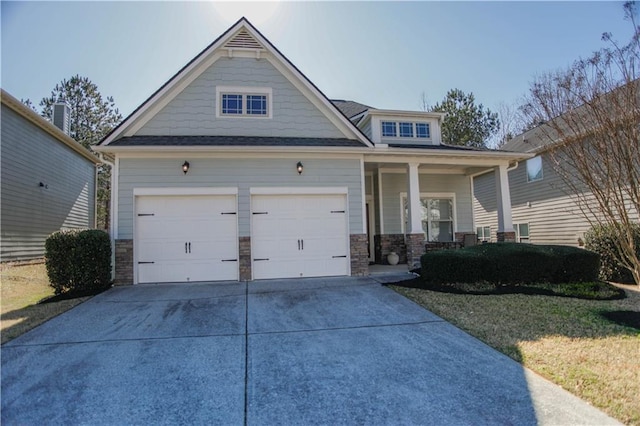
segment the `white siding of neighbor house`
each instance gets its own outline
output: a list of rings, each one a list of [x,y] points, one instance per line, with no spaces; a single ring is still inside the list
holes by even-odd
[[[472,212],[471,189],[469,178],[462,175],[449,175],[419,174],[420,193],[455,193],[456,203],[456,232],[472,232]],[[407,193],[407,181],[406,174],[400,173],[382,173],[382,197],[384,228],[384,234],[398,234],[402,233],[401,193]]]
[[[300,176],[295,169],[296,160],[286,159],[241,159],[189,158],[190,166],[188,174],[184,175],[180,167],[185,158],[168,159],[121,159],[119,168],[118,239],[133,239],[134,188],[147,188],[230,187],[238,187],[238,212],[239,236],[250,236],[250,188],[265,187],[348,187],[348,208],[350,233],[358,234],[362,233],[362,195],[360,161],[345,159],[300,159],[304,165],[304,171]]]
[[[345,137],[316,106],[312,103],[266,59],[258,60],[250,58],[230,58],[222,57],[199,76],[138,131],[136,135],[175,135],[179,136],[194,135],[259,136],[341,138]],[[216,86],[272,88],[272,118],[216,117],[216,110],[219,102],[216,98]]]
[[[580,210],[575,201],[568,195],[570,193],[561,178],[553,168],[548,155],[543,155],[542,159],[543,169],[543,179],[535,182],[527,182],[526,167],[526,161],[521,162],[516,169],[509,172],[509,182],[512,205],[513,223],[529,223],[530,242],[537,244],[557,244],[577,246],[579,238],[584,238],[584,234],[591,226]],[[474,209],[476,226],[492,226],[492,240],[497,230],[497,223],[494,172],[474,178]]]
[[[61,229],[90,228],[95,226],[95,165],[31,122],[25,119],[8,107],[2,104],[1,147],[1,261],[34,259],[43,256],[45,241],[48,235]],[[41,181],[47,188],[38,186]]]

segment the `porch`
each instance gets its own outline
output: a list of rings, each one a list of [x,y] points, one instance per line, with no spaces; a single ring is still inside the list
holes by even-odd
[[[492,151],[428,149],[419,149],[421,155],[414,154],[409,158],[395,154],[367,156],[364,165],[365,191],[365,210],[370,271],[377,271],[376,265],[388,265],[387,257],[392,251],[399,255],[399,263],[409,269],[419,265],[421,255],[430,249],[455,248],[477,243],[473,211],[473,176],[491,169],[496,171],[496,191],[498,195],[497,207],[499,220],[497,235],[499,241],[515,241],[511,215],[511,203],[508,187],[508,170],[513,161],[504,159],[504,154]]]

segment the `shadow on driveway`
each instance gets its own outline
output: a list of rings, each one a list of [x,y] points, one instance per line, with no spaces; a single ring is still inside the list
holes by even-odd
[[[169,284],[114,288],[2,346],[2,423],[7,424],[58,423],[127,424],[339,424],[617,424],[613,420],[567,392],[529,372],[521,366],[371,278],[335,278],[233,283]]]

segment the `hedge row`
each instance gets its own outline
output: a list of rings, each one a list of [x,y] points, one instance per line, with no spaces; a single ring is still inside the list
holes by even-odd
[[[487,282],[504,285],[513,285],[539,282],[562,283],[597,281],[599,267],[599,255],[586,250],[567,246],[535,245],[519,243],[497,243],[479,245],[457,250],[445,250],[425,253],[421,258],[422,278],[428,282],[438,284]]]
[[[67,292],[82,294],[90,294],[108,288],[111,283],[111,246],[108,234],[98,230],[69,230],[55,232],[48,237],[45,243],[45,254],[46,268],[50,283],[57,295]]]
[[[612,225],[595,225],[585,235],[585,247],[590,250],[599,254],[601,258],[600,280],[608,281],[612,281],[620,283],[634,283],[633,277],[630,271],[618,263],[616,245],[617,233],[615,229]],[[640,223],[634,227],[634,236],[637,255],[640,257]]]

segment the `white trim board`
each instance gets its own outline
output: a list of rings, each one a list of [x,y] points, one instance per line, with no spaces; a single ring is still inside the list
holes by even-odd
[[[250,187],[250,195],[331,195],[348,194],[348,187]]]
[[[212,187],[164,187],[160,188],[133,188],[133,196],[163,196],[174,195],[178,196],[183,195],[238,195],[238,187],[218,187],[220,188]]]

